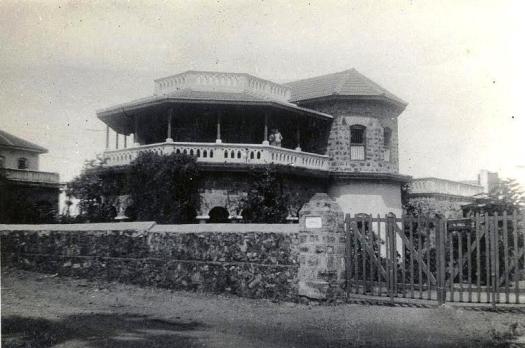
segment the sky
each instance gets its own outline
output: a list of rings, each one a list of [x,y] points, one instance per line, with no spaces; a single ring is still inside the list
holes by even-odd
[[[59,172],[64,182],[79,174],[84,162],[105,150],[105,125],[96,118],[96,110],[153,94],[153,80],[192,69],[248,73],[280,83],[354,68],[409,103],[399,120],[400,173],[417,177],[432,176],[455,180],[474,179],[480,169],[498,171],[502,177],[515,177],[525,185],[525,105],[522,101],[525,76],[523,45],[524,29],[522,22],[523,7],[519,1],[330,1],[242,1],[238,0],[222,1],[24,1],[0,0],[0,128],[47,148],[49,153],[41,157],[41,170]]]

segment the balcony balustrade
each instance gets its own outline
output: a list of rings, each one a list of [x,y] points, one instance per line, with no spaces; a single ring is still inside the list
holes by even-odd
[[[426,194],[430,193],[441,194],[445,194],[459,196],[470,197],[483,192],[483,186],[469,184],[442,179],[434,178],[422,178],[420,179],[415,179],[410,185],[410,192],[414,194]]]
[[[142,152],[153,152],[159,154],[164,154],[179,153],[194,156],[199,163],[222,164],[271,164],[288,165],[300,168],[319,170],[328,170],[328,156],[288,149],[269,145],[259,144],[239,144],[217,143],[194,143],[172,142],[152,144],[129,148],[114,150],[106,150],[103,155],[106,166],[120,166],[129,164]]]
[[[57,184],[59,184],[59,175],[58,173],[38,171],[11,169],[3,168],[2,171],[6,175],[7,179],[14,181],[26,182],[31,183]]]

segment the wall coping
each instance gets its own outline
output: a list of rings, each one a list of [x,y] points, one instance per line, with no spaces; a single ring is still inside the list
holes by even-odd
[[[150,221],[146,222],[127,222],[105,223],[94,223],[72,224],[0,224],[0,231],[96,231],[119,230],[149,230],[157,223]]]
[[[285,234],[298,233],[300,229],[298,224],[239,224],[219,223],[217,224],[190,224],[168,225],[156,225],[150,230],[151,232],[182,233],[204,233],[208,232],[217,233],[247,233],[251,232],[266,233],[274,233]]]
[[[288,234],[297,233],[301,230],[298,224],[230,224],[226,223],[220,224],[189,224],[167,225],[159,225],[154,222],[128,222],[106,223],[63,224],[0,224],[0,231],[63,231],[67,232],[82,231],[114,231],[133,230],[168,233],[248,233],[252,232],[261,233],[269,233]]]

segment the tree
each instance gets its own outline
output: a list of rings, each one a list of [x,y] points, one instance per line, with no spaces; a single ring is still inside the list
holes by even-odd
[[[133,220],[151,220],[160,223],[186,223],[194,221],[195,213],[199,199],[197,182],[198,172],[194,158],[190,156],[178,154],[162,155],[150,152],[142,152],[128,167],[122,168],[105,167],[103,162],[88,162],[82,174],[68,184],[66,195],[79,199],[80,217],[76,220],[94,222],[113,221],[117,213],[116,209],[117,201],[121,195],[129,195],[132,205],[125,214]]]
[[[194,157],[182,154],[159,155],[151,152],[146,152],[140,154],[130,165],[127,177],[127,183],[134,212],[138,220],[153,220],[160,223],[189,223],[194,221],[199,204],[198,183],[199,172]]]
[[[79,199],[79,216],[72,221],[81,222],[99,222],[112,221],[116,215],[115,203],[118,195],[126,193],[127,187],[125,174],[110,167],[104,167],[104,163],[100,161],[97,162],[91,161],[86,162],[82,173],[67,184],[66,191],[66,196]],[[68,221],[71,219],[64,219]]]
[[[260,169],[251,169],[250,174],[252,178],[252,184],[251,188],[248,192],[247,197],[240,203],[243,210],[243,216],[246,222],[261,223],[281,223],[286,222],[286,218],[289,214],[290,196],[284,192],[283,187],[282,178],[277,172],[273,164]]]
[[[487,213],[492,216],[496,212],[502,214],[505,210],[508,214],[512,214],[515,210],[518,213],[524,210],[525,206],[525,194],[521,186],[517,180],[510,178],[502,180],[491,190],[487,196],[476,198],[473,204],[463,206],[463,212],[465,216],[473,215],[477,213]]]

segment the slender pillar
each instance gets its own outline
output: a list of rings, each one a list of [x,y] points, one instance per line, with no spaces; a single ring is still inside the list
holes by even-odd
[[[217,113],[217,128],[216,143],[222,143],[221,134],[221,112]]]
[[[172,124],[173,110],[171,107],[168,111],[168,116],[167,133],[167,137],[166,142],[173,142],[172,135]]]
[[[106,144],[105,148],[108,149],[109,149],[109,140],[110,136],[109,131],[109,126],[106,126]]]
[[[297,145],[296,149],[297,151],[301,151],[301,147],[300,142],[301,138],[300,137],[300,131],[299,120],[297,120],[297,124],[296,135]]]
[[[115,148],[118,149],[119,149],[119,133],[117,132],[115,132]]]
[[[136,114],[134,117],[134,127],[133,140],[134,146],[139,146],[138,126],[138,117]]]
[[[268,123],[269,113],[267,112],[265,113],[264,122],[264,134],[263,145],[269,145],[268,138]]]
[[[127,139],[128,137],[125,133],[124,135],[124,148],[127,148]]]

